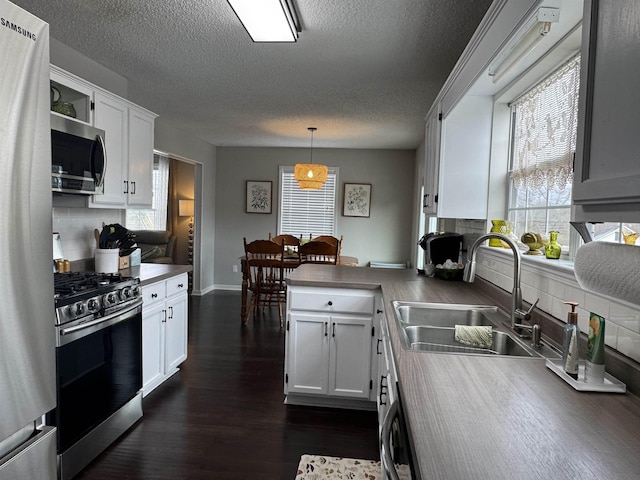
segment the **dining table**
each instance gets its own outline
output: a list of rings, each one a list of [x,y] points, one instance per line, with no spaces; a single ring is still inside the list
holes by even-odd
[[[241,299],[241,319],[245,318],[248,305],[247,303],[248,297],[249,275],[249,271],[245,256],[240,257],[242,276]],[[297,268],[301,263],[298,256],[285,256],[284,261],[284,268],[285,272]],[[337,265],[358,267],[358,258],[350,256],[344,256],[338,256]]]

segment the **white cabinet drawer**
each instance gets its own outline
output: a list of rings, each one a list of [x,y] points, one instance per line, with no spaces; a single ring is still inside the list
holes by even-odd
[[[157,302],[164,301],[166,296],[166,281],[162,281],[150,285],[146,285],[142,287],[143,305],[148,306],[153,304]]]
[[[366,314],[370,315],[374,313],[375,296],[375,292],[366,290],[318,288],[314,289],[294,288],[290,288],[289,299],[291,309],[311,311],[334,312],[347,313]]]
[[[188,286],[188,277],[186,273],[184,273],[166,280],[166,296],[169,297],[178,293],[187,292]]]

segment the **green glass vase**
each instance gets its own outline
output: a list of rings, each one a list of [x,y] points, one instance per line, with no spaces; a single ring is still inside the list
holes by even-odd
[[[550,237],[549,244],[545,246],[545,255],[547,259],[559,259],[561,254],[561,245],[557,241],[558,231],[552,231],[549,233]]]

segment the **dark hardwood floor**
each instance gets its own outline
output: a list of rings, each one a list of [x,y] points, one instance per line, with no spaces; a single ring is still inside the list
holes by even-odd
[[[292,406],[283,405],[284,330],[279,329],[276,309],[249,321],[248,326],[242,327],[240,320],[240,292],[214,292],[202,297],[192,297],[190,303],[189,356],[181,371],[144,398],[144,417],[75,478],[96,480],[131,479],[294,479],[300,456],[305,453],[372,459],[378,459],[376,413],[371,412]]]

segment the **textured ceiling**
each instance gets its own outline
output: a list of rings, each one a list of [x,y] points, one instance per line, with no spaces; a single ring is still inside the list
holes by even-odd
[[[49,23],[51,36],[129,80],[129,99],[157,113],[171,124],[217,146],[267,146],[300,147],[309,145],[308,126],[315,126],[314,148],[365,148],[416,149],[423,137],[425,114],[489,6],[489,0],[295,0],[303,29],[297,44],[254,44],[225,0],[11,0]]]

